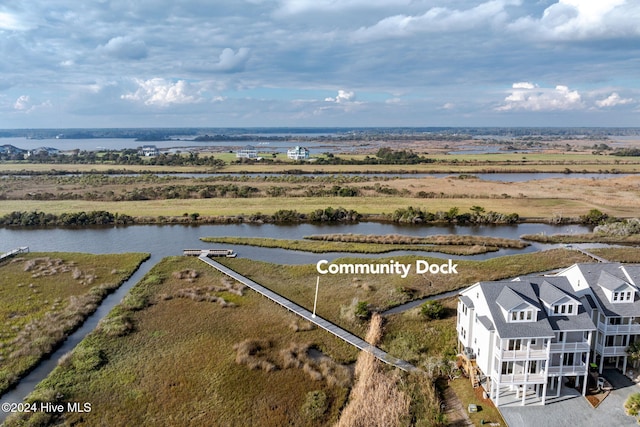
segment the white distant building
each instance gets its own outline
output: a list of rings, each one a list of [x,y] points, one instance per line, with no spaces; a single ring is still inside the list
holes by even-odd
[[[458,343],[469,368],[474,385],[482,385],[497,406],[509,402],[545,404],[546,398],[560,395],[563,384],[569,378],[575,379],[575,383],[585,395],[590,365],[597,366],[600,374],[604,365],[615,366],[629,376],[636,376],[627,370],[629,363],[626,351],[629,344],[640,339],[640,302],[638,286],[640,282],[640,265],[625,265],[618,263],[575,264],[553,276],[523,277],[512,281],[478,282],[460,293],[458,305],[457,326]]]
[[[158,156],[159,152],[158,148],[154,145],[143,145],[139,151],[139,155],[150,157],[153,156]]]
[[[292,148],[287,151],[287,155],[289,159],[298,160],[305,160],[309,159],[310,153],[310,151],[306,148],[297,146],[293,148]]]
[[[240,150],[236,151],[236,158],[241,158],[254,159],[258,160],[259,158],[257,149],[254,146],[248,145],[247,146]]]

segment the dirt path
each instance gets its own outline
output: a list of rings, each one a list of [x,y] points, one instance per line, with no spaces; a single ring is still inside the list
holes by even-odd
[[[474,425],[469,418],[461,402],[451,387],[447,387],[444,392],[444,397],[446,406],[445,413],[447,420],[447,425],[454,427],[464,427],[469,426],[473,427]]]

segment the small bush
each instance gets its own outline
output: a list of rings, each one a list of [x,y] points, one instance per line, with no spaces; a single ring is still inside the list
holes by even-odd
[[[444,314],[444,308],[439,301],[428,301],[421,305],[420,313],[426,318],[431,320],[438,319],[442,318]]]
[[[328,408],[329,404],[326,393],[321,390],[316,390],[307,393],[305,401],[302,406],[302,411],[305,416],[311,420],[316,421],[322,418],[322,417],[326,412]]]
[[[97,369],[106,361],[101,350],[91,346],[85,345],[87,346],[79,346],[74,352],[71,361],[71,363],[77,371],[86,372],[92,371]]]

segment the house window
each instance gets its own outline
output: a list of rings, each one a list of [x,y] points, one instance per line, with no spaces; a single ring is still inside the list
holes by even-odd
[[[573,304],[569,304],[567,307],[567,312],[568,314],[572,314],[573,310]]]
[[[522,342],[521,339],[510,339],[508,343],[508,349],[511,350],[520,350]]]
[[[559,312],[559,307],[558,305],[554,305],[553,310],[554,314],[558,314]]]
[[[502,365],[502,369],[501,373],[504,375],[513,374],[513,372],[514,362],[510,361],[512,362],[503,362]]]
[[[513,321],[517,321],[517,312],[512,312],[511,319]]]
[[[618,301],[618,297],[619,293],[618,292],[614,292],[613,295],[613,301]]]
[[[537,371],[537,361],[534,360],[529,362],[529,368],[528,372],[532,374],[536,373]]]
[[[519,320],[521,320],[521,321],[525,319],[525,313],[524,311],[520,311],[519,314]]]
[[[535,346],[537,342],[538,341],[534,338],[533,337],[530,341],[531,346]]]
[[[532,320],[532,311],[527,311],[526,314],[526,319],[528,320]]]
[[[563,365],[566,366],[573,365],[574,363],[574,353],[565,353],[563,356]]]

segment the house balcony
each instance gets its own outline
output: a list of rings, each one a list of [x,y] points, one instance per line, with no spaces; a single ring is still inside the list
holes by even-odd
[[[581,341],[579,342],[571,342],[551,343],[550,348],[551,346],[551,353],[577,352],[590,352],[590,344],[586,341]]]
[[[512,360],[540,359],[547,359],[547,352],[546,348],[538,349],[533,349],[527,350],[526,348],[519,350],[503,350],[501,354],[501,360],[505,361]]]
[[[528,384],[543,383],[548,379],[544,371],[538,373],[516,374],[502,374],[498,376],[500,384]]]
[[[613,325],[601,322],[598,322],[598,330],[608,335],[630,334],[633,335],[637,334],[640,335],[640,323],[623,324],[617,325]]]
[[[628,346],[605,346],[601,344],[596,344],[596,352],[600,354],[605,357],[626,356],[627,354],[626,350]]]
[[[549,376],[580,376],[585,375],[588,371],[588,366],[584,363],[579,363],[581,364],[570,365],[548,366],[547,371]]]

